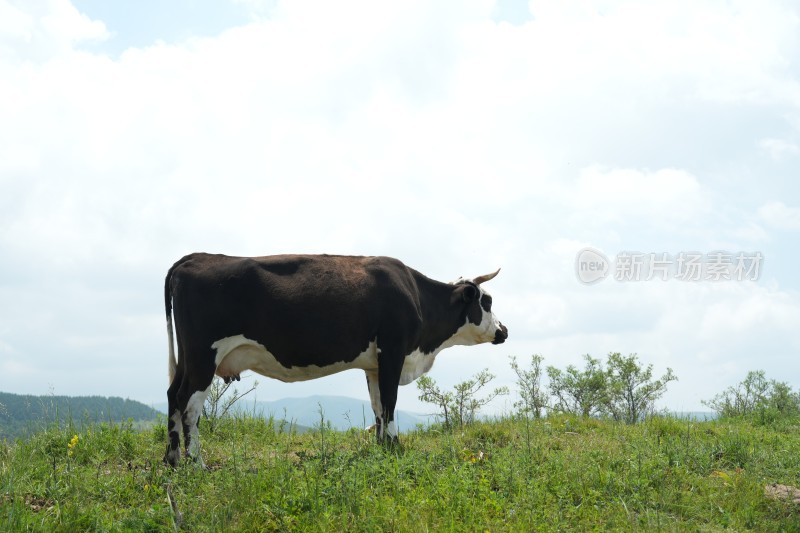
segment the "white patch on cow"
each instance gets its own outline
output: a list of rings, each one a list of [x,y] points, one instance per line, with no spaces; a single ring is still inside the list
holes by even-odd
[[[481,323],[477,325],[473,325],[476,331],[475,333],[477,339],[476,344],[488,342],[493,342],[495,339],[496,332],[501,329],[501,323],[493,312],[488,312],[482,309],[482,319]]]
[[[170,417],[170,419],[174,422],[175,426],[175,431],[181,432],[182,423],[182,419],[181,412],[177,409],[175,409],[173,413]]]
[[[201,455],[198,423],[202,408],[210,389],[210,386],[204,390],[193,393],[188,402],[184,415],[186,421],[189,428],[189,440],[188,455],[200,464],[200,466],[204,466]]]
[[[481,306],[481,322],[478,324],[473,324],[467,319],[464,325],[459,328],[454,335],[443,344],[440,350],[453,345],[474,345],[494,341],[496,332],[501,329],[501,322],[492,311],[486,311]],[[488,292],[481,289],[479,299],[484,295],[492,296]]]
[[[380,417],[382,410],[382,405],[380,399],[380,395],[378,377],[378,371],[376,370],[365,371],[367,377],[369,394],[373,413],[376,418]]]
[[[202,412],[202,408],[210,389],[210,386],[203,390],[197,391],[192,394],[188,400],[185,412],[186,419],[192,424],[197,425],[196,423]]]
[[[449,338],[432,351],[427,353],[416,350],[405,356],[400,379],[400,385],[407,385],[426,373],[431,369],[439,352],[452,346],[459,345],[467,346],[494,341],[496,332],[501,328],[499,321],[493,312],[487,312],[481,308],[482,314],[480,323],[476,325],[466,319],[464,324]],[[480,294],[488,294],[484,291]]]
[[[430,370],[434,362],[436,356],[441,348],[430,353],[426,354],[418,350],[413,351],[412,353],[406,356],[403,365],[399,384],[404,386],[409,384]]]
[[[406,356],[403,365],[399,384],[404,386],[409,384],[429,371],[432,367],[439,352],[446,348],[456,345],[471,345],[476,343],[472,330],[476,327],[467,320],[465,324],[460,327],[453,336],[446,340],[438,347],[431,352],[426,353],[419,350],[415,350]]]
[[[216,374],[222,377],[230,377],[239,376],[244,370],[251,370],[265,376],[287,382],[305,381],[322,377],[350,369],[357,369],[370,370],[377,369],[378,364],[376,344],[375,340],[369,343],[367,349],[350,362],[337,362],[323,366],[314,365],[285,367],[261,344],[242,335],[237,335],[218,340],[210,346],[216,350]]]
[[[398,432],[397,425],[394,419],[387,425],[386,430],[386,432],[389,437],[395,439],[398,437]]]

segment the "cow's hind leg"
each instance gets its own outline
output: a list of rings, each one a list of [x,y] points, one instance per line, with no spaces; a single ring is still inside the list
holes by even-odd
[[[365,371],[372,408],[375,418],[375,424],[374,426],[376,435],[380,436],[382,434],[383,420],[378,380],[378,370],[369,370]]]
[[[183,379],[183,375],[181,371],[174,376],[174,378],[167,391],[168,401],[168,419],[167,423],[168,439],[164,460],[168,464],[176,467],[180,459],[180,434],[182,423],[182,412],[178,407],[177,394]]]
[[[213,378],[213,370],[201,375],[195,375],[193,379],[186,379],[179,389],[177,396],[179,409],[182,414],[181,420],[184,437],[185,454],[204,467],[201,454],[198,424],[204,403],[209,391],[211,382]]]

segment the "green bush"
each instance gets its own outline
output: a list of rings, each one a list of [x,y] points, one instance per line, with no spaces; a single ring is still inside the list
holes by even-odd
[[[659,379],[653,380],[652,365],[642,366],[636,354],[624,356],[617,352],[608,354],[605,368],[600,360],[585,354],[585,367],[582,371],[572,365],[568,366],[565,371],[551,366],[546,369],[550,380],[549,389],[555,400],[552,408],[556,411],[576,414],[586,417],[608,417],[631,424],[640,422],[655,413],[655,403],[666,391],[668,383],[678,379],[669,367],[666,373]]]
[[[727,389],[709,400],[704,400],[703,404],[711,408],[722,418],[748,418],[759,424],[766,425],[774,424],[800,416],[800,392],[794,392],[788,384],[774,380],[768,380],[763,370],[749,372],[744,380],[738,384]]]
[[[478,411],[484,406],[498,396],[505,395],[509,392],[507,387],[499,387],[485,396],[481,397],[477,394],[496,377],[485,368],[473,377],[456,385],[453,391],[442,391],[430,376],[421,376],[417,381],[417,386],[420,393],[419,400],[436,405],[439,409],[438,415],[447,428],[460,427],[473,422]]]

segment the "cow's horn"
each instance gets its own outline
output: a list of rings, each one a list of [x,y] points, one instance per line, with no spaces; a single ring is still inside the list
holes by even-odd
[[[473,281],[476,285],[479,285],[494,278],[499,273],[500,269],[499,268],[493,273],[487,274],[476,277]]]

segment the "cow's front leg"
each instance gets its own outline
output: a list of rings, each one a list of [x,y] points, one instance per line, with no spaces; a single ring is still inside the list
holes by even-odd
[[[378,370],[368,370],[365,371],[371,404],[375,419],[374,426],[369,427],[366,429],[370,429],[374,428],[379,441],[383,425],[382,414],[382,408],[380,398],[378,374]]]
[[[398,430],[395,418],[395,410],[401,373],[404,359],[403,355],[392,353],[384,349],[379,356],[378,385],[380,410],[376,412],[377,433],[377,441],[390,444],[398,443]]]

